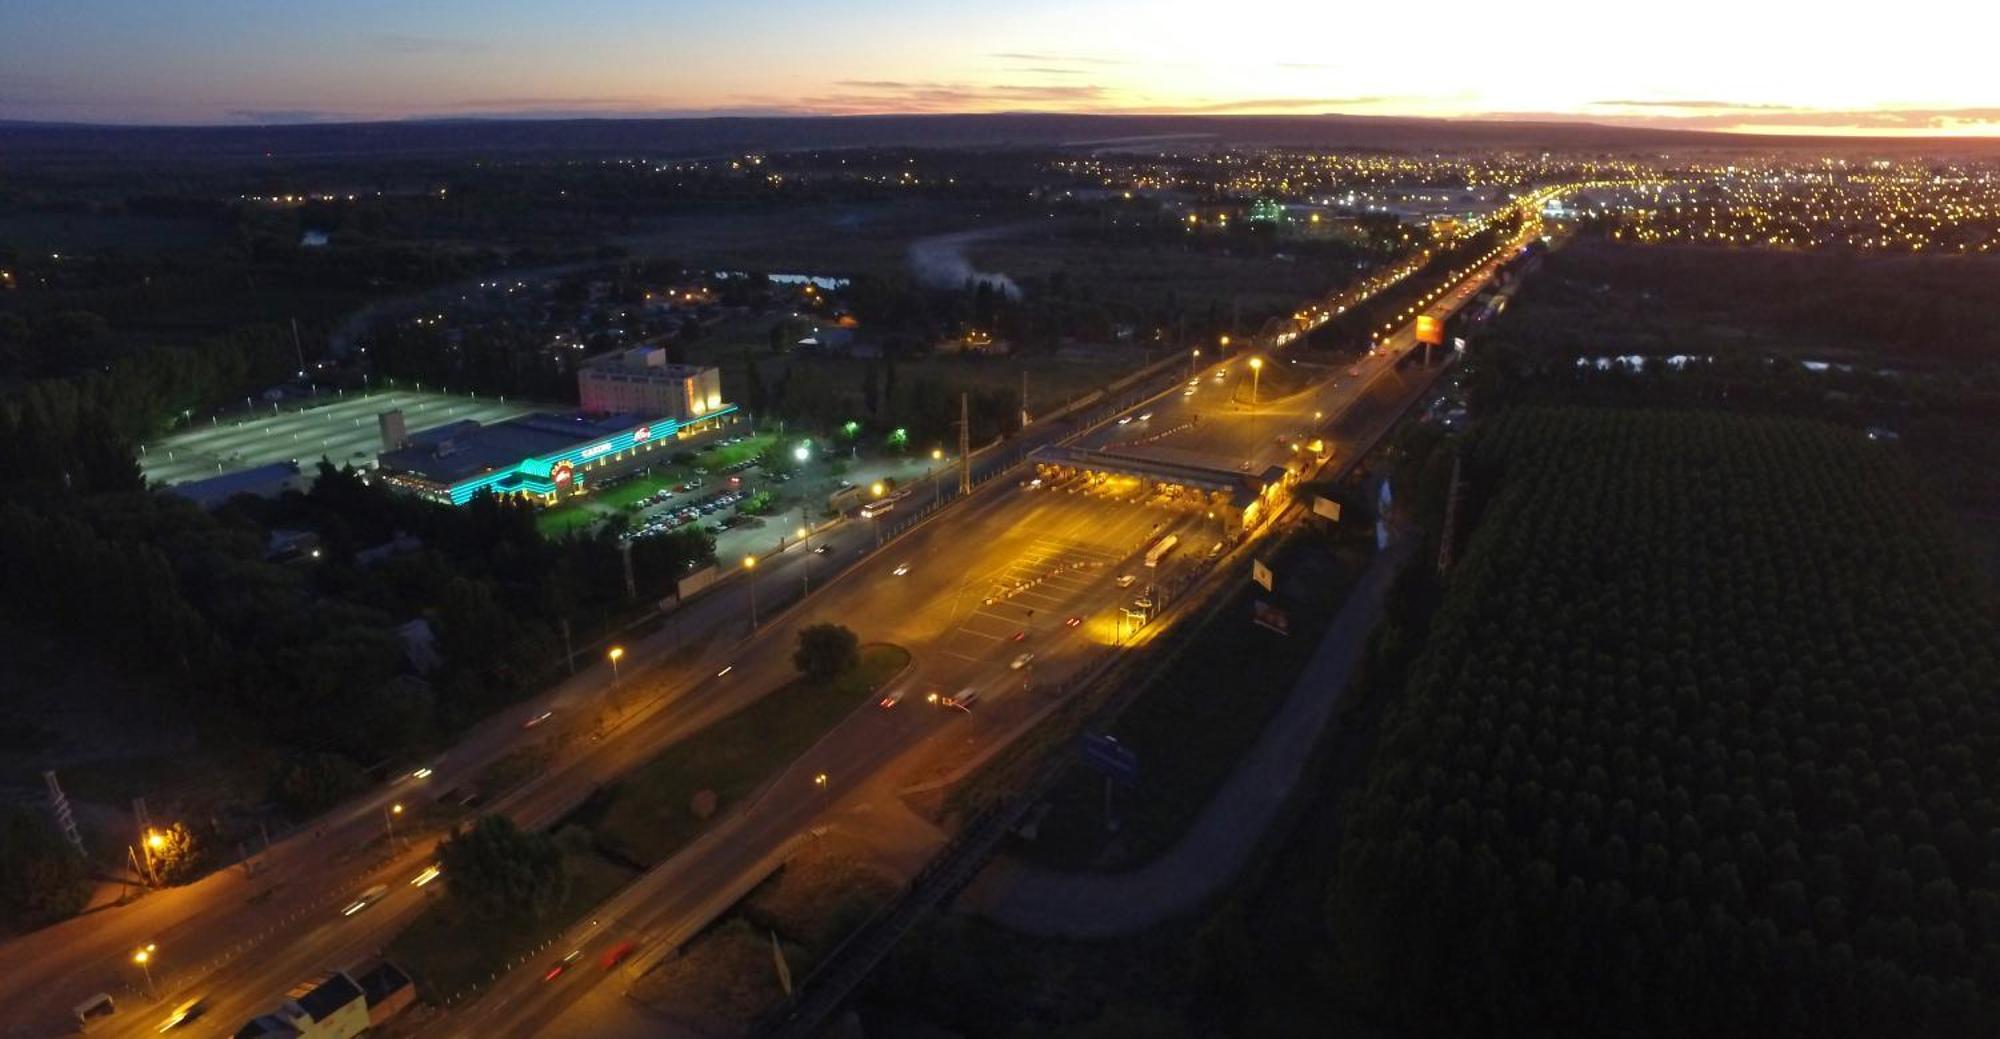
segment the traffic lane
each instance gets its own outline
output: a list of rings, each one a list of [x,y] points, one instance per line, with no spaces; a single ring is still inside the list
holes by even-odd
[[[667,732],[653,739],[614,745],[595,755],[598,767],[584,778],[591,785],[609,780],[650,756],[656,747],[646,745],[671,741],[739,707],[742,703],[730,702],[703,717],[675,719],[665,726]],[[474,742],[483,745],[484,752],[468,755],[475,759],[467,765],[482,765],[512,747],[517,740],[510,721],[500,720],[490,727],[489,739]],[[379,792],[375,798],[351,805],[345,813],[345,826],[372,825],[373,815],[397,793],[392,790]],[[574,687],[566,685],[553,703],[554,707],[573,706],[582,698]],[[449,789],[452,773],[436,773],[425,781],[431,791]],[[863,531],[851,528],[842,542],[865,542]],[[813,565],[820,560],[806,559],[803,550],[794,565],[800,568]],[[592,683],[601,694],[607,676],[599,675]],[[758,676],[765,679],[781,678],[780,673]],[[759,669],[778,672],[783,669],[771,666]],[[544,814],[556,814],[552,805]],[[299,849],[302,855],[312,849]]]
[[[121,1013],[93,1031],[93,1035],[138,1036],[155,1034],[171,1008],[188,999],[202,998],[201,1016],[173,1032],[182,1036],[230,1035],[247,1019],[272,1010],[291,987],[328,970],[353,968],[370,951],[380,948],[419,912],[426,897],[437,892],[435,884],[422,889],[408,884],[431,859],[427,849],[417,849],[342,884],[318,892],[314,904],[298,919],[285,921],[285,934],[185,984],[169,981],[173,958],[186,953],[170,940],[159,943],[160,999],[144,1008]],[[361,893],[378,884],[386,888],[381,900],[349,914],[342,913]]]
[[[317,870],[339,856],[328,852],[371,831],[381,810],[399,799],[416,796],[434,797],[472,779],[484,766],[542,735],[524,732],[524,722],[546,711],[574,714],[588,710],[610,690],[610,673],[601,660],[548,694],[489,719],[466,740],[431,760],[432,775],[413,788],[409,773],[347,805],[312,829],[273,846],[264,858],[271,870],[292,875],[301,890],[322,879]],[[230,947],[239,934],[261,932],[253,918],[202,919],[204,910],[234,910],[237,904],[231,897],[180,888],[171,908],[163,893],[145,903],[150,911],[122,928],[106,928],[106,919],[93,919],[87,930],[97,941],[64,943],[65,961],[55,976],[72,979],[122,963],[130,948],[179,926],[176,939],[187,943],[183,950],[205,960],[217,949]],[[697,628],[694,633],[663,628],[636,641],[627,668],[634,671],[684,640],[727,625],[727,614],[748,604],[743,582],[737,581],[687,608],[690,617],[698,604],[704,619],[680,624]],[[773,578],[826,579],[845,567],[822,556],[810,556],[802,551],[780,555]],[[33,986],[39,997],[22,1001],[51,1016],[98,990],[90,984],[70,985],[68,993],[57,987]],[[850,524],[818,537],[851,560],[873,545],[863,525]],[[627,751],[622,761],[609,762],[594,782],[610,776],[646,754]],[[232,887],[233,874],[220,873],[203,882],[214,888]],[[292,904],[280,899],[266,899],[271,915],[281,918]],[[975,464],[989,470],[1007,461],[991,452]],[[106,976],[104,987],[116,988],[114,977]]]
[[[983,709],[967,714],[917,700],[915,690],[937,684],[947,688],[980,687],[998,693],[989,702],[1005,703],[1015,682],[1026,682],[1036,673],[1007,666],[1011,645],[996,649],[992,659],[965,662],[919,648],[912,674],[884,688],[906,688],[906,697],[893,709],[864,704],[771,782],[757,799],[731,819],[763,814],[777,797],[779,820],[745,829],[786,840],[811,823],[813,804],[828,805],[839,800],[834,791],[860,784],[890,760],[937,736],[972,729],[991,715]],[[1072,666],[1080,661],[1063,652],[1067,643],[1083,649],[1087,642],[1076,629],[1057,627],[1062,634],[1042,641],[1043,653]],[[546,1004],[565,1004],[580,996],[568,992],[569,984],[558,984],[531,998]],[[513,1006],[515,996],[505,995],[495,1002],[511,1007],[507,1015],[509,1022],[540,1020],[543,1013]],[[645,923],[655,927],[688,909],[675,904]],[[475,1029],[486,1027],[495,1011],[486,1008],[474,1022]],[[765,848],[742,848],[753,863],[769,853]],[[726,842],[729,847],[741,846],[747,838],[740,830]],[[699,858],[699,852],[692,847],[684,858]],[[709,866],[727,876],[728,867]],[[824,787],[817,782],[820,774],[828,777]],[[676,871],[662,868],[662,878]],[[714,908],[712,904],[696,903],[702,909]],[[537,987],[524,981],[514,986]],[[514,1028],[516,1035],[529,1030]]]

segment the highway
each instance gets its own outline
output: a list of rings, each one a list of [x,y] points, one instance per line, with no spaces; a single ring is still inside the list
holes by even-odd
[[[399,832],[422,848],[442,833],[442,823],[420,831],[420,807],[448,793],[469,789],[487,766],[519,748],[547,742],[555,752],[547,770],[498,804],[527,825],[547,825],[578,805],[597,785],[650,758],[669,742],[747,703],[780,683],[754,684],[751,667],[717,680],[714,673],[737,658],[789,666],[791,628],[759,630],[779,652],[757,655],[742,646],[750,631],[752,584],[748,575],[736,574],[658,624],[623,641],[622,683],[613,696],[610,667],[594,652],[574,677],[477,725],[450,749],[426,760],[409,762],[398,778],[275,841],[245,868],[223,869],[191,885],[154,892],[130,904],[81,916],[0,944],[0,1036],[46,1036],[74,1028],[69,1009],[100,991],[117,997],[122,1011],[91,1034],[149,1034],[167,1007],[192,996],[212,997],[213,1008],[179,1034],[201,1035],[270,1008],[292,984],[318,970],[350,966],[381,947],[379,937],[412,917],[426,895],[401,883],[429,861],[424,850],[393,856],[385,846],[385,808],[402,802],[409,811]],[[850,521],[818,535],[806,544],[761,559],[753,577],[760,619],[767,623],[810,585],[816,593],[934,499],[949,505],[957,492],[957,470],[939,472],[941,495],[919,480],[904,506],[874,522]],[[1058,420],[974,455],[974,480],[988,479],[1034,446],[1070,434],[1072,426]],[[356,892],[390,881],[391,896],[350,919],[337,914]],[[1093,408],[1083,422],[1112,415],[1120,402],[1165,385],[1157,378]],[[146,978],[130,958],[134,948],[158,945],[151,966],[156,998],[145,997]],[[421,765],[433,771],[421,780],[410,774]],[[864,637],[882,638],[859,623]]]
[[[1035,650],[1036,683],[1059,682],[1100,655],[1118,651],[1118,609],[1131,595],[1115,587],[1115,575],[1147,573],[1137,556],[1156,535],[1178,533],[1186,546],[1167,562],[1163,582],[1186,578],[1224,532],[1204,514],[1094,497],[1075,486],[1000,492],[870,559],[823,607],[892,624],[889,639],[913,651],[913,675],[899,680],[912,694],[891,711],[864,707],[709,834],[638,881],[532,964],[513,972],[449,1023],[453,1036],[647,1035],[656,1027],[617,996],[650,959],[609,970],[600,962],[606,951],[628,942],[655,955],[684,943],[744,895],[833,812],[840,795],[820,790],[812,779],[824,772],[832,790],[860,790],[866,778],[928,741],[957,740],[953,727],[987,726],[989,735],[1009,731],[1049,692],[1020,688],[1004,664],[1023,644]],[[1179,460],[1223,469],[1280,462],[1292,449],[1264,436],[1262,422],[1323,434],[1350,451],[1401,410],[1415,381],[1396,368],[1398,352],[1413,343],[1414,321],[1387,338],[1377,353],[1345,368],[1325,369],[1308,389],[1185,429]],[[1151,448],[1119,445],[1188,424],[1197,409],[1225,394],[1213,373],[1244,366],[1240,363],[1205,370],[1193,396],[1176,387],[1132,409],[1129,422],[1107,422],[1075,443],[1138,454]],[[1421,309],[1425,314],[1446,315],[1474,296],[1512,251],[1501,251]],[[909,709],[920,692],[978,688],[983,698],[971,716]],[[1061,574],[1019,600],[988,602],[983,592],[1041,573]],[[580,967],[545,980],[546,969],[574,949],[582,952]],[[895,577],[892,568],[912,560],[930,576]],[[1084,619],[1073,631],[1055,625],[1070,615]],[[1012,631],[1027,631],[1027,642],[1011,643]],[[1085,568],[1061,573],[1064,560]]]
[[[0,945],[0,996],[10,1008],[2,1035],[48,1035],[68,1028],[67,1009],[100,990],[117,994],[124,1009],[92,1034],[149,1035],[169,1005],[198,995],[208,1000],[207,1011],[178,1034],[225,1035],[317,971],[352,966],[376,952],[441,889],[410,886],[441,830],[406,827],[411,850],[393,850],[382,837],[386,805],[416,805],[467,786],[489,764],[522,745],[549,741],[554,758],[538,777],[491,805],[530,827],[556,822],[598,787],[792,678],[788,653],[798,626],[827,618],[852,626],[864,640],[894,642],[913,651],[905,700],[892,710],[864,706],[748,803],[726,812],[711,832],[617,896],[588,938],[594,948],[629,937],[655,944],[682,941],[752,882],[833,803],[893,759],[940,737],[955,741],[1012,730],[1065,676],[1110,651],[1119,638],[1120,573],[1144,571],[1133,557],[1155,533],[1178,532],[1191,547],[1221,535],[1213,519],[1057,490],[1024,491],[1008,481],[863,559],[882,532],[855,521],[812,539],[827,556],[798,547],[759,563],[753,581],[765,623],[748,643],[751,579],[739,576],[694,601],[651,632],[625,641],[624,681],[613,696],[608,669],[598,662],[544,694],[486,720],[451,750],[426,763],[430,776],[401,778],[274,844],[253,876],[237,868]],[[1312,389],[1221,420],[1204,411],[1199,437],[1164,449],[1191,450],[1223,465],[1262,464],[1290,452],[1264,430],[1320,410],[1331,423],[1393,364],[1394,343],[1352,376],[1336,373]],[[576,1034],[558,1022],[564,1009],[620,974],[572,970],[545,986],[539,970],[518,970],[449,1018],[454,1034]],[[1085,422],[1109,418],[1128,400],[1166,391],[1141,407],[1159,428],[1176,409],[1202,406],[1178,393],[1186,372],[1172,371],[1096,408]],[[1065,437],[1071,427],[1053,422],[977,458],[975,470],[987,477],[1035,446]],[[156,999],[148,1004],[130,950],[155,942]],[[982,694],[971,713],[934,707],[924,694],[971,688]],[[377,882],[389,886],[386,898],[351,917],[339,912],[355,893]],[[816,594],[800,608],[772,617],[810,576]],[[874,522],[896,525],[931,496],[917,484],[904,511]],[[1185,551],[1165,566],[1167,576],[1185,573],[1197,553]],[[1132,427],[1110,424],[1092,437],[1129,436]],[[1011,598],[1001,590],[1033,580],[1040,583]],[[1021,671],[1008,666],[1025,651],[1036,657]]]

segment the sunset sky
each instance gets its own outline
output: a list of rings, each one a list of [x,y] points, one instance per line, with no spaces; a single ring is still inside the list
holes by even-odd
[[[347,2],[283,3],[257,0],[0,0],[0,119],[136,123],[257,123],[481,116],[772,114],[1023,111],[1357,114],[1569,119],[1703,129],[1803,132],[2000,135],[2000,76],[1993,73],[1996,5],[1938,0],[1862,5],[1730,2],[1620,3],[1543,0],[1513,5],[1457,0],[1357,6],[1310,0],[1202,4],[1183,0],[1027,0],[1009,4],[930,0],[665,0]]]

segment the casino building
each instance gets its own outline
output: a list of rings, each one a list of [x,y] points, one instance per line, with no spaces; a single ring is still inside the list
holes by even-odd
[[[717,372],[713,368],[676,371],[658,383],[676,382],[680,392],[659,396],[673,407],[609,413],[588,410],[578,414],[537,413],[489,425],[467,420],[410,435],[404,434],[400,413],[387,413],[380,417],[385,449],[378,457],[377,477],[397,489],[441,503],[462,506],[480,492],[520,496],[545,504],[588,491],[593,484],[702,445],[739,420],[736,406],[721,402]]]

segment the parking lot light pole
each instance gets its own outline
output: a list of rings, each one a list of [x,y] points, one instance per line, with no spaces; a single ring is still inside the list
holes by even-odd
[[[393,850],[393,846],[395,842],[394,817],[403,813],[405,806],[398,802],[384,807],[386,833]]]
[[[756,558],[752,555],[746,555],[743,563],[744,567],[749,573],[750,603],[750,620],[752,631],[756,629],[758,625],[756,599]]]

